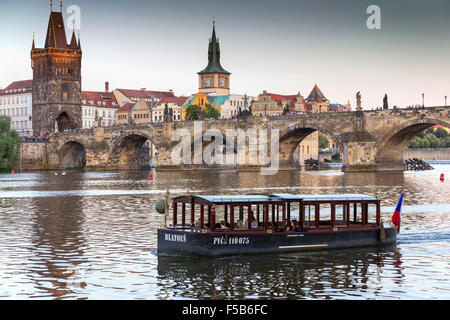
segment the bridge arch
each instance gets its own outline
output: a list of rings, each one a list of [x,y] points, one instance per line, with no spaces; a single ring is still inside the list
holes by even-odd
[[[382,167],[403,170],[403,153],[411,140],[420,132],[436,125],[441,125],[450,129],[450,122],[437,119],[423,118],[425,119],[418,119],[407,121],[392,129],[384,135],[379,144],[377,155],[377,164]]]
[[[69,111],[61,111],[55,120],[55,127],[56,131],[60,132],[64,132],[66,130],[72,130],[77,128],[77,124],[75,120],[75,116]]]
[[[109,158],[109,163],[114,166],[120,169],[148,169],[151,157],[150,153],[153,147],[153,137],[142,131],[127,131],[117,138],[112,147]],[[151,145],[146,147],[146,141],[150,141]]]
[[[335,144],[338,150],[342,152],[343,148],[342,142],[339,136],[337,136],[325,128],[312,124],[306,124],[298,123],[288,127],[284,130],[280,132],[279,148],[280,158],[280,164],[284,164],[289,167],[295,167],[295,153],[297,149],[303,140],[315,132],[321,132],[327,135]],[[301,162],[300,165],[304,165]]]
[[[78,168],[82,168],[86,166],[86,148],[84,143],[76,139],[65,140],[58,148],[59,165],[61,169]]]

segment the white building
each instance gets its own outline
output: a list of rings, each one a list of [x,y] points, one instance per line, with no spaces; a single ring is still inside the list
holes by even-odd
[[[221,119],[229,119],[234,117],[232,116],[237,116],[239,113],[239,109],[240,107],[243,112],[245,109],[245,99],[247,99],[247,107],[249,108],[251,105],[252,100],[256,100],[256,98],[254,97],[243,95],[234,94],[230,94],[226,100],[220,106],[221,115]]]
[[[96,126],[96,116],[100,122],[99,125],[104,127],[107,126],[113,126],[115,123],[115,111],[119,109],[119,106],[113,93],[109,91],[109,84],[107,81],[105,84],[105,92],[91,91],[82,91],[81,97],[82,107],[82,125],[83,129],[88,129]]]
[[[0,115],[4,115],[11,118],[11,128],[17,131],[21,137],[29,137],[33,135],[32,122],[32,80],[25,80],[23,81],[17,81],[12,83],[4,89],[0,91]]]
[[[173,116],[173,121],[182,121],[182,108],[183,104],[187,101],[188,97],[166,97],[161,100],[152,110],[152,122],[156,123],[164,121],[164,114],[165,106],[172,110]]]

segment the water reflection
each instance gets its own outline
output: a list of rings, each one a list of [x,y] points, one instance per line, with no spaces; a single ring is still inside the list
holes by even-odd
[[[17,298],[75,299],[177,299],[204,298],[237,299],[241,298],[286,299],[392,299],[417,298],[446,299],[450,290],[450,270],[448,263],[450,256],[450,191],[448,179],[442,183],[439,179],[440,172],[450,177],[450,166],[436,166],[435,170],[424,172],[387,173],[343,173],[338,170],[314,172],[280,172],[274,176],[262,176],[257,172],[212,171],[208,172],[155,172],[151,181],[148,171],[112,172],[50,172],[25,173],[0,176],[0,299]],[[195,259],[158,257],[153,254],[157,246],[156,229],[163,223],[163,217],[154,211],[155,205],[168,188],[175,197],[188,191],[205,194],[239,194],[253,192],[278,192],[314,194],[339,193],[357,193],[374,194],[382,198],[382,219],[389,222],[402,190],[406,191],[402,214],[402,227],[396,246],[273,256],[232,257],[221,259]]]
[[[401,265],[397,265],[398,257],[398,251],[395,245],[376,248],[337,250],[322,252],[275,255],[270,256],[264,255],[229,257],[220,259],[204,258],[158,257],[158,274],[161,282],[166,284],[160,288],[160,297],[205,299],[203,298],[222,299],[334,299],[347,295],[358,297],[373,298],[382,295],[382,287],[380,279],[381,271],[387,263],[391,265],[401,278],[402,274]]]
[[[38,209],[39,213],[32,218],[32,235],[33,256],[30,260],[31,264],[29,265],[31,277],[37,291],[44,297],[49,296],[57,299],[73,297],[73,287],[82,288],[87,284],[80,279],[77,266],[86,261],[84,254],[85,241],[82,230],[84,216],[83,197],[36,197],[31,200],[33,207]],[[58,179],[54,176],[48,175],[48,181],[49,185],[58,183],[60,190],[73,190],[82,188],[81,172],[74,172],[68,177]]]

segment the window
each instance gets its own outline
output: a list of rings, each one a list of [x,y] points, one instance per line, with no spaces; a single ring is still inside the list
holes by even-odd
[[[225,79],[220,79],[220,87],[224,88],[225,86]]]
[[[209,87],[211,86],[211,79],[205,79],[204,84],[204,86],[208,88]]]

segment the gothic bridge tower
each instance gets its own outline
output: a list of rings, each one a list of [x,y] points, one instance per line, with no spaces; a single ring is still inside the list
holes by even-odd
[[[82,52],[79,38],[77,42],[74,29],[72,36],[71,41],[68,45],[67,41],[62,12],[62,0],[60,3],[60,12],[55,12],[51,9],[44,48],[35,48],[34,38],[31,53],[33,76],[32,115],[33,132],[35,136],[44,136],[56,131],[63,131],[67,129],[72,129],[81,128],[82,121],[81,92],[81,68]]]

